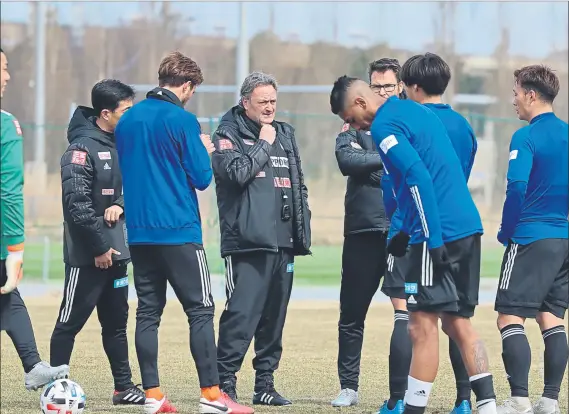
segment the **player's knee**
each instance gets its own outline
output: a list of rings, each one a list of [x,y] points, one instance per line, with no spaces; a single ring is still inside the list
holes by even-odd
[[[536,321],[539,326],[541,331],[544,331],[560,325],[564,325],[564,320],[559,318],[551,313],[549,312],[539,312],[536,317]]]
[[[362,326],[365,324],[366,313],[361,312],[357,312],[353,310],[348,311],[344,310],[340,312],[339,326],[340,328],[347,327],[352,328]]]
[[[454,325],[450,319],[442,317],[444,318],[441,318],[441,328],[444,333],[451,338],[455,339],[456,335],[456,330],[454,329]]]
[[[120,321],[116,321],[115,323],[102,326],[102,335],[104,338],[113,337],[113,338],[120,337],[126,337],[126,323],[120,323]]]
[[[507,326],[515,324],[523,325],[525,322],[525,318],[513,315],[509,315],[500,313],[498,315],[497,322],[497,326],[499,330],[501,330]]]
[[[461,344],[469,341],[476,337],[476,333],[470,319],[465,317],[458,316],[445,314],[441,319],[441,324],[443,332],[457,344]]]
[[[405,299],[397,298],[391,298],[391,302],[395,311],[407,311],[407,306],[406,301]]]
[[[437,323],[431,323],[431,321],[427,319],[421,320],[413,319],[409,321],[408,328],[409,335],[412,341],[415,342],[428,341],[432,338],[438,336],[438,327]]]
[[[201,307],[197,307],[199,308],[193,307],[185,308],[184,310],[188,318],[188,320],[198,318],[212,318],[214,314],[215,310],[214,306],[203,306]]]
[[[56,325],[52,334],[52,338],[67,337],[75,337],[80,331],[83,325],[77,324],[62,323],[58,321]]]
[[[152,325],[159,324],[163,313],[163,308],[157,308],[143,307],[145,308],[138,307],[136,313],[136,317],[137,325],[141,324],[148,325]]]

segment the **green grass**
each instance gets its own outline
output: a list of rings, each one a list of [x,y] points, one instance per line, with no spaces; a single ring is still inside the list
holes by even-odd
[[[360,402],[358,406],[339,410],[331,407],[330,402],[339,392],[337,368],[338,332],[338,301],[294,301],[289,304],[283,338],[283,354],[275,378],[277,389],[293,401],[292,407],[256,407],[255,414],[321,414],[374,414],[389,392],[389,340],[393,328],[393,311],[391,305],[374,303],[367,314],[360,374]],[[164,312],[159,332],[159,365],[161,386],[180,413],[196,413],[199,396],[199,387],[195,364],[189,353],[187,317],[177,301],[169,301]],[[76,339],[71,360],[71,379],[81,385],[87,395],[85,414],[140,413],[140,409],[113,407],[111,403],[113,384],[110,368],[101,343],[101,327],[94,313]],[[40,392],[27,392],[24,387],[22,366],[12,342],[6,334],[1,333],[0,349],[2,360],[0,366],[1,414],[39,414]],[[495,393],[500,404],[510,393],[501,356],[502,346],[500,334],[496,327],[496,315],[491,304],[478,307],[473,323],[486,347],[489,358],[489,368],[494,377]],[[440,365],[430,398],[426,414],[449,414],[455,399],[455,379],[448,356],[448,339],[440,334]],[[26,298],[40,354],[44,359],[49,359],[49,342],[60,304],[61,297]],[[527,337],[532,347],[532,360],[528,388],[530,398],[535,401],[543,392],[543,341],[537,324],[528,322],[526,326]],[[238,395],[244,404],[250,405],[254,382],[254,373],[251,362],[255,354],[251,345],[238,376]],[[136,302],[130,302],[128,328],[129,358],[135,384],[140,382],[140,372],[135,348]],[[561,413],[568,413],[567,396],[568,376],[566,371],[561,387],[560,400]],[[219,332],[219,318],[223,309],[223,302],[216,302],[215,330]]]
[[[334,285],[340,283],[341,256],[342,246],[316,246],[312,250],[312,256],[300,257],[296,258],[295,271],[295,280],[301,284],[322,285]],[[41,280],[43,273],[44,246],[40,244],[27,243],[25,257],[25,279],[30,280]],[[483,251],[481,275],[486,278],[498,278],[504,248],[497,248],[488,248]],[[62,259],[62,243],[51,243],[49,251],[49,280],[63,279],[64,275],[64,267]],[[219,249],[215,247],[208,247],[207,254],[210,272],[218,274],[224,273],[224,263],[219,254]]]

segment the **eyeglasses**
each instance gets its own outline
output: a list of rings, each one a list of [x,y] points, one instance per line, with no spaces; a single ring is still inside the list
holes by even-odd
[[[383,85],[379,84],[370,84],[370,88],[376,93],[380,93],[382,89],[387,93],[390,93],[394,91],[397,85],[395,84],[387,84]]]
[[[370,86],[371,90],[375,92],[376,93],[380,93],[382,89],[386,92],[389,93],[389,92],[393,92],[397,86],[398,85],[392,84],[394,83],[389,83],[385,85],[375,84],[372,83],[368,86]]]

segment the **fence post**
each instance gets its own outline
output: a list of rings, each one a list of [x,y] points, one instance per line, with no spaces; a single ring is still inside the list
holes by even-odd
[[[50,253],[50,239],[48,236],[44,236],[44,245],[42,273],[42,278],[44,283],[47,283],[49,280],[49,274],[50,258],[51,260]]]

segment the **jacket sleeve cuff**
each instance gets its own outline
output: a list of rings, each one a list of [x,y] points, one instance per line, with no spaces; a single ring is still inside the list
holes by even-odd
[[[23,243],[25,241],[25,237],[26,236],[23,235],[19,236],[3,236],[2,239],[2,245],[6,247],[15,245]]]
[[[267,155],[270,155],[271,149],[271,144],[270,144],[266,141],[262,139],[259,139],[258,142],[260,146],[261,149],[266,152]]]
[[[94,252],[94,258],[102,255],[106,253],[110,249],[110,245],[104,244],[106,245],[100,245]]]
[[[124,201],[123,197],[121,197],[114,201],[112,205],[115,205],[121,207],[124,211]]]

